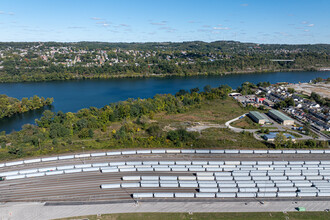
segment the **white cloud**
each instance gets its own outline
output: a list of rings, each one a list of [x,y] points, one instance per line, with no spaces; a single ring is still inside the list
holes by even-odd
[[[228,30],[231,28],[227,27],[213,27],[214,30]]]
[[[167,22],[166,21],[163,21],[159,22],[152,22],[149,24],[153,25],[160,26],[166,25]]]
[[[247,7],[249,5],[245,3],[246,4],[241,4],[242,7]]]
[[[95,20],[104,20],[98,17],[93,17],[90,19]]]
[[[5,14],[5,12],[4,11],[0,11],[0,14]]]
[[[120,24],[120,26],[126,27],[130,27],[129,26],[128,24]]]
[[[305,29],[304,32],[309,32],[311,30]]]
[[[304,24],[308,24],[308,21],[303,21],[300,23]]]
[[[16,15],[12,12],[9,12],[8,15]]]
[[[315,26],[313,25],[315,24],[309,24],[306,26],[311,27]]]

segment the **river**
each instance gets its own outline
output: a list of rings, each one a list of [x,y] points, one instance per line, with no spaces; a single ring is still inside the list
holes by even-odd
[[[282,82],[296,83],[301,82],[307,82],[318,77],[326,78],[330,77],[330,71],[322,72],[287,72],[265,73],[239,74],[235,74],[220,76],[202,76],[180,77],[156,78],[119,79],[99,80],[82,80],[62,81],[42,82],[20,83],[4,83],[0,84],[0,94],[3,94],[20,99],[24,97],[31,97],[35,95],[54,98],[54,104],[49,108],[53,111],[76,112],[80,109],[92,106],[97,107],[102,107],[110,103],[125,100],[129,98],[145,98],[152,97],[156,94],[161,94],[168,93],[175,94],[178,90],[183,89],[188,90],[195,87],[199,87],[201,91],[205,85],[210,85],[214,88],[225,83],[235,89],[245,81],[256,83],[266,81],[273,83]],[[22,125],[29,123],[33,124],[35,119],[40,118],[44,109],[40,109],[0,120],[0,131],[12,132],[14,130],[20,130]]]

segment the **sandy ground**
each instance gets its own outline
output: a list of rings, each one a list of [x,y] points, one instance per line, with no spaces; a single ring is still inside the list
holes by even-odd
[[[304,93],[309,95],[313,92],[317,93],[323,97],[326,98],[330,98],[330,84],[322,83],[315,84],[303,83],[299,83],[301,84],[296,84],[290,85],[287,87],[293,88],[297,91],[300,92],[304,92]]]

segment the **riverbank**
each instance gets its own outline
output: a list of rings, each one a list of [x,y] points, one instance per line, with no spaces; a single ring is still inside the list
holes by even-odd
[[[166,74],[158,73],[160,74],[151,73],[147,73],[143,74],[139,73],[112,74],[111,75],[107,74],[88,75],[88,74],[85,75],[69,73],[56,73],[56,78],[53,78],[53,75],[49,74],[48,75],[40,74],[35,74],[28,77],[25,76],[21,77],[16,75],[12,77],[0,76],[0,83],[8,83],[31,82],[41,82],[60,81],[77,80],[100,79],[114,79],[147,78],[163,78],[178,77],[201,76],[221,76],[233,74],[254,74],[252,73],[261,74],[265,73],[286,72],[301,72],[318,71],[323,72],[324,70],[312,68],[307,68],[303,69],[273,69],[251,70],[246,70],[226,72],[213,73],[207,72],[185,73],[187,74],[179,73],[170,73]]]

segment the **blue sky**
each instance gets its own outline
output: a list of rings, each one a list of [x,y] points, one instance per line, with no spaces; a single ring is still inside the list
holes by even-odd
[[[308,43],[312,44],[319,43],[330,43],[330,0],[324,0],[190,0],[48,0],[0,0],[0,41],[61,41],[65,42],[86,41],[127,42],[154,42],[173,41],[177,42],[199,40],[208,42],[219,40],[232,40],[245,42],[266,43],[282,43],[295,44]]]

